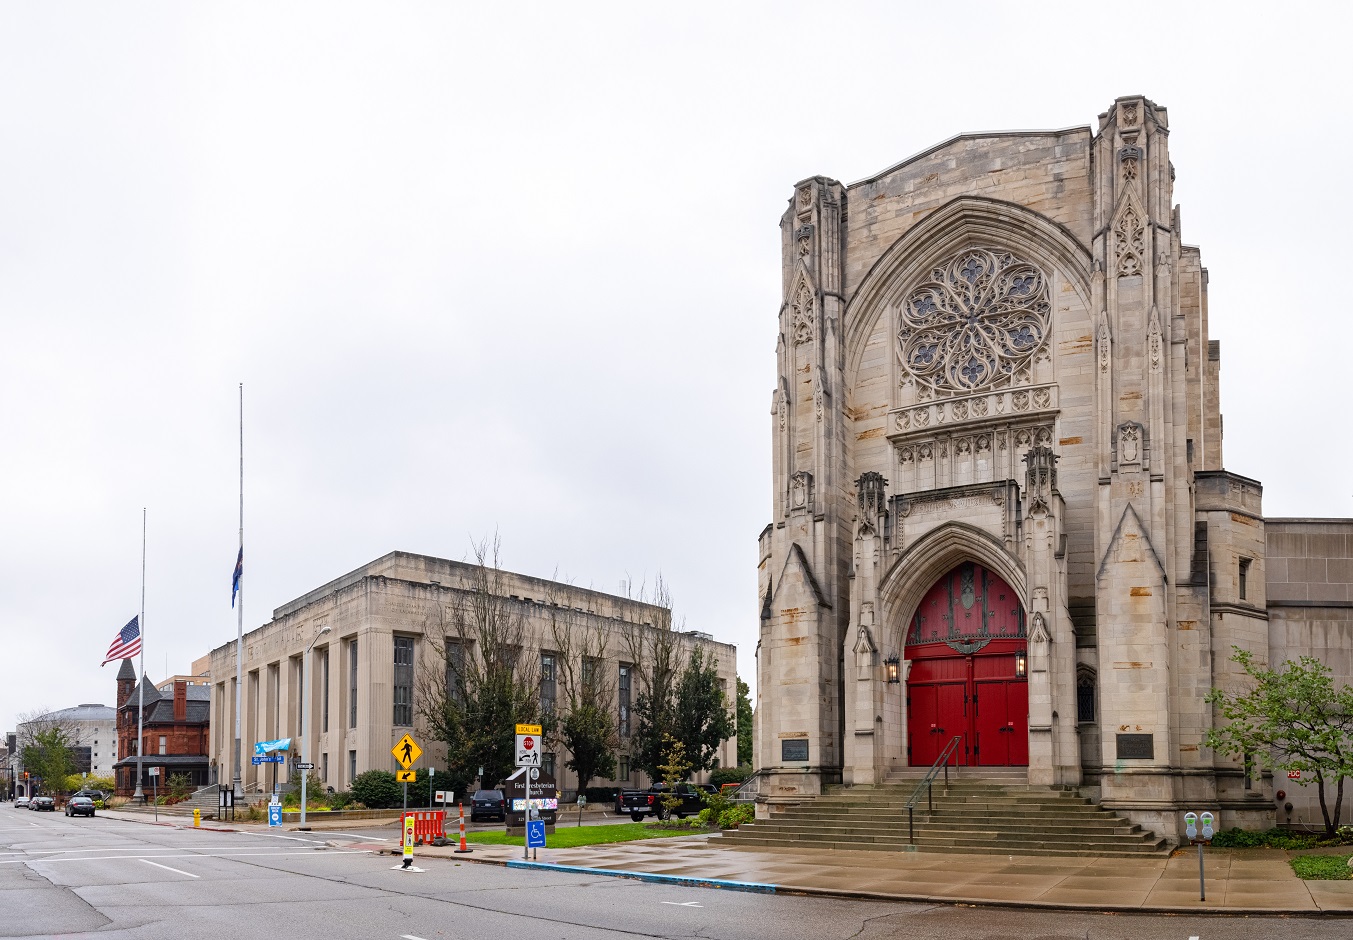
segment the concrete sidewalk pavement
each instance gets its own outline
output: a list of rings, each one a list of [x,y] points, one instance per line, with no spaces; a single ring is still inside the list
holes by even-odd
[[[538,865],[685,882],[735,883],[743,888],[875,899],[1106,911],[1334,915],[1353,916],[1353,881],[1329,882],[1299,880],[1288,863],[1294,853],[1270,849],[1205,849],[1206,901],[1200,901],[1197,853],[1187,849],[1168,859],[995,856],[910,852],[837,851],[820,853],[721,846],[715,836],[667,838],[566,849],[540,849]],[[417,855],[524,867],[521,847],[472,845],[472,855],[453,854],[453,847],[418,847]]]

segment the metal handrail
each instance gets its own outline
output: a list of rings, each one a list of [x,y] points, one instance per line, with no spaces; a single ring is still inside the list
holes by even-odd
[[[933,782],[942,767],[944,772],[945,786],[949,785],[948,760],[955,752],[962,736],[954,736],[936,759],[925,776],[918,785],[907,804],[909,831],[909,843],[915,846],[914,827],[914,808],[919,799],[922,788],[926,789],[928,804],[928,812],[933,813]]]

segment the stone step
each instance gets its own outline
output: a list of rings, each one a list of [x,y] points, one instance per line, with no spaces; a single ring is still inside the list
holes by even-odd
[[[1080,839],[1024,837],[1016,838],[997,835],[928,835],[923,838],[919,833],[915,844],[918,849],[947,849],[958,851],[971,847],[1003,847],[1015,854],[1023,848],[1053,848],[1115,850],[1137,854],[1160,851],[1165,845],[1164,840],[1143,838],[1133,840],[1121,839]],[[758,833],[749,830],[745,835],[738,829],[739,835],[733,837],[732,842],[765,840],[767,844],[807,847],[825,844],[853,846],[863,849],[872,848],[902,850],[912,845],[904,834],[897,837],[878,836],[845,838],[834,836],[810,838],[784,833]]]
[[[931,846],[921,843],[916,846],[918,851],[949,851],[958,854],[989,855],[1018,855],[1042,857],[1119,857],[1124,858],[1161,857],[1168,854],[1168,848],[1132,850],[1107,846],[1069,846],[1061,845],[1050,847],[1028,845],[1018,846],[992,846],[974,845],[957,848],[941,846]],[[872,847],[851,842],[822,842],[811,845],[812,851],[895,851],[904,850],[894,846],[884,846]],[[748,838],[733,841],[729,847],[750,849],[798,847],[810,848],[801,844],[797,846],[762,838]]]
[[[1092,835],[1136,834],[1141,831],[1140,827],[1125,820],[1110,820],[1091,826],[1050,820],[1036,823],[1017,820],[991,820],[973,821],[964,825],[932,819],[926,820],[918,818],[914,826],[927,832],[950,831],[956,832],[969,831],[1019,833],[1054,833],[1072,836],[1079,834]],[[772,823],[747,823],[751,827],[772,828],[777,831],[798,833],[825,832],[843,835],[883,832],[907,832],[909,827],[906,819],[892,818],[878,821],[872,825],[853,824],[839,820],[802,821],[796,820],[777,820]]]

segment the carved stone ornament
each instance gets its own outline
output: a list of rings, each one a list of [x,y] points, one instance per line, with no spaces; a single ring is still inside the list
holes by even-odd
[[[1136,104],[1128,104],[1123,106],[1123,124],[1128,127],[1135,126],[1138,120],[1138,113]]]
[[[817,419],[821,420],[824,415],[824,393],[822,384],[820,378],[814,378],[814,406]]]
[[[804,185],[798,189],[797,195],[798,199],[798,204],[801,209],[809,207],[812,201],[812,189],[810,185]]]
[[[1153,306],[1151,319],[1148,330],[1148,358],[1150,372],[1157,373],[1162,370],[1163,360],[1163,342],[1158,311]]]
[[[1040,612],[1035,612],[1032,617],[1028,633],[1028,641],[1030,645],[1051,643],[1051,636],[1044,615]]]
[[[1145,250],[1145,229],[1141,214],[1130,199],[1123,206],[1114,224],[1114,238],[1116,271],[1118,277],[1136,276],[1142,273]]]
[[[811,225],[806,224],[799,227],[796,233],[796,237],[798,242],[798,252],[801,257],[808,255],[811,249],[811,241],[813,229]]]
[[[921,383],[935,389],[962,392],[1011,383],[1019,371],[1046,342],[1050,326],[1051,309],[1047,277],[1031,263],[1007,251],[971,247],[930,272],[928,279],[913,289],[899,307],[898,355],[901,365]]]
[[[1135,465],[1141,463],[1142,440],[1142,425],[1134,422],[1127,422],[1118,427],[1117,460],[1120,465]]]
[[[809,471],[798,471],[791,475],[790,486],[790,505],[792,509],[805,509],[809,508],[811,497],[812,475]]]
[[[950,639],[945,641],[946,645],[962,655],[971,655],[979,651],[987,646],[991,642],[990,638],[968,641]]]
[[[1111,363],[1111,341],[1106,310],[1100,312],[1097,342],[1097,353],[1100,373],[1108,373]]]
[[[812,290],[806,282],[801,281],[791,302],[791,333],[794,344],[799,345],[810,342],[814,339],[815,301]]]

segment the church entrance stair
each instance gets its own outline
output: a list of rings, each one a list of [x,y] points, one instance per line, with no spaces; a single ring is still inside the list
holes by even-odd
[[[1027,772],[1016,770],[961,777],[952,770],[949,786],[938,780],[934,788],[934,812],[928,812],[924,799],[915,811],[916,850],[956,853],[1061,856],[1151,857],[1169,855],[1167,842],[1072,792],[1021,783]],[[759,820],[724,834],[724,840],[732,846],[846,850],[907,851],[910,846],[906,806],[925,768],[918,768],[894,776],[880,786],[834,787],[815,800],[789,808],[771,820]]]

